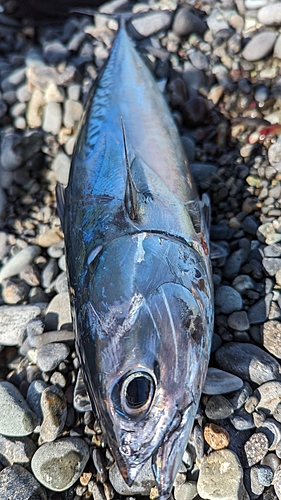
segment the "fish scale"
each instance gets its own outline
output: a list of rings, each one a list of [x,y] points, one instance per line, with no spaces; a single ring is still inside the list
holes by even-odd
[[[107,437],[107,441],[125,481],[131,486],[144,463],[151,460],[160,499],[168,499],[193,425],[208,365],[213,327],[213,291],[209,250],[208,218],[209,204],[207,197],[199,200],[175,124],[166,103],[150,73],[127,34],[125,27],[121,26],[107,62],[89,96],[73,156],[68,187],[58,186],[58,209],[64,231],[73,320],[79,357],[90,399]]]

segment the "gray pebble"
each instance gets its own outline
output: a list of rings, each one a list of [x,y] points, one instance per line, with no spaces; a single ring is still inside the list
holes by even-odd
[[[230,420],[235,429],[236,429],[240,431],[250,429],[254,429],[256,426],[253,419],[253,416],[243,409],[238,410],[240,411],[235,412],[235,414],[230,417]]]
[[[267,465],[256,465],[255,468],[257,472],[257,477],[260,484],[265,487],[269,487],[271,485],[273,477],[273,470]]]
[[[60,363],[66,359],[71,349],[66,344],[62,343],[55,342],[55,343],[45,345],[39,348],[37,354],[37,363],[41,371],[48,372],[54,370]]]
[[[110,482],[116,491],[121,495],[149,495],[151,490],[155,485],[155,479],[152,470],[151,466],[151,462],[149,459],[144,465],[137,476],[133,486],[128,486],[125,482],[115,462],[109,469],[109,478]]]
[[[93,462],[98,474],[98,480],[103,483],[107,480],[107,472],[103,457],[100,451],[96,448],[95,447],[92,451],[92,456]]]
[[[216,369],[218,368],[209,367],[207,373],[205,382],[202,393],[210,395],[216,395],[229,393],[238,390],[243,387],[243,382],[240,378],[233,375],[222,370]]]
[[[50,246],[47,250],[48,255],[52,258],[56,258],[57,259],[61,257],[63,255],[64,251],[64,240],[61,241]],[[281,256],[281,253],[280,254]]]
[[[277,469],[281,462],[280,460],[275,453],[268,453],[261,461],[261,465],[266,465],[270,467],[271,468],[273,472]]]
[[[55,330],[57,331],[52,331],[44,332],[43,334],[34,336],[35,337],[31,338],[30,343],[31,347],[35,347],[38,349],[48,344],[54,343],[57,342],[65,342],[70,340],[74,340],[74,334],[72,330]]]
[[[179,36],[187,36],[192,33],[203,34],[207,27],[205,21],[200,17],[199,12],[188,5],[184,5],[186,6],[179,8],[174,18],[173,27],[174,32]]]
[[[265,31],[254,35],[252,39],[248,43],[244,49],[242,55],[246,61],[257,61],[262,59],[269,55],[272,52],[277,35],[277,34],[271,31]]]
[[[72,322],[71,316],[69,296],[68,292],[64,292],[57,295],[52,299],[47,308],[46,313],[45,320],[46,330],[57,330],[61,328],[64,324],[68,324]]]
[[[174,492],[174,496],[175,500],[194,500],[198,499],[197,485],[195,481],[188,481],[178,485],[176,484],[175,483]]]
[[[234,411],[232,406],[228,399],[221,395],[215,395],[210,397],[205,408],[205,412],[207,417],[212,420],[218,420],[226,418],[228,418],[233,412]]]
[[[23,161],[20,152],[16,151],[16,147],[20,141],[20,137],[19,134],[11,133],[6,133],[2,139],[0,160],[3,168],[6,170],[12,171],[16,169],[20,166]]]
[[[217,174],[218,167],[217,166],[213,164],[197,163],[192,162],[190,165],[190,168],[196,184],[198,185],[202,182],[206,181]]]
[[[257,18],[260,23],[264,25],[273,26],[280,26],[281,24],[281,2],[271,3],[271,1],[268,5],[264,4],[264,6],[260,8],[257,14]]]
[[[47,495],[45,491],[35,479],[32,474],[23,467],[19,465],[13,465],[3,469],[0,473],[0,496],[1,500],[47,500]]]
[[[60,293],[67,292],[68,290],[68,285],[67,276],[66,272],[63,272],[59,274],[55,281],[55,289],[58,294]]]
[[[40,283],[40,274],[37,267],[33,264],[29,264],[21,271],[19,275],[21,279],[25,281],[28,285],[34,287],[34,286],[38,286]]]
[[[138,34],[142,37],[147,37],[151,36],[155,34],[161,30],[167,29],[171,24],[173,17],[173,13],[167,10],[159,10],[157,11],[151,11],[144,15],[140,17],[132,18],[131,24]]]
[[[53,135],[57,135],[59,132],[61,128],[62,120],[62,111],[61,106],[59,103],[55,102],[47,102],[44,108],[43,120],[42,127],[44,131],[48,133],[52,133]]]
[[[19,438],[8,438],[0,434],[0,451],[1,463],[6,467],[15,463],[21,465],[28,465],[36,449],[36,445],[31,439],[27,437]]]
[[[36,257],[40,254],[40,248],[35,245],[28,246],[20,251],[9,260],[2,268],[0,272],[0,282],[7,278],[17,275],[28,265],[32,263]]]
[[[91,403],[87,392],[83,378],[82,371],[83,370],[79,369],[76,381],[74,392],[73,405],[76,411],[78,412],[82,412],[91,411],[92,409]]]
[[[198,482],[197,486],[200,497],[212,500],[217,500],[221,499],[226,500],[241,500],[243,497],[243,470],[237,455],[233,452],[227,449],[215,451],[204,457],[200,466]]]
[[[259,385],[265,382],[279,378],[280,374],[280,366],[277,360],[256,345],[245,343],[230,342],[224,345],[217,350],[215,354],[216,360],[220,368],[236,375],[249,382],[254,382]]]
[[[42,425],[41,424],[43,420],[43,414],[41,404],[41,399],[43,391],[47,388],[47,383],[42,380],[34,380],[30,385],[28,389],[26,399],[32,411],[36,414],[37,418],[38,425]]]
[[[265,258],[266,257],[281,257],[281,245],[276,244],[274,245],[269,245],[265,246],[264,251]]]
[[[252,215],[249,215],[245,217],[241,224],[242,229],[247,233],[251,234],[251,235],[255,236],[260,223],[257,219],[257,218]]]
[[[267,257],[263,258],[262,263],[269,276],[274,276],[281,268],[281,259],[279,258],[265,258]]]
[[[23,341],[25,337],[26,333],[26,327],[29,321],[39,316],[41,312],[40,307],[35,305],[20,305],[16,306],[0,306],[0,345],[8,345],[6,346],[20,345]]]
[[[214,32],[215,33],[221,30],[227,30],[229,27],[228,23],[224,17],[223,14],[222,10],[216,9],[216,8],[211,11],[211,13],[207,19],[207,24],[210,30]]]
[[[69,52],[67,48],[59,41],[51,41],[49,42],[45,42],[43,46],[43,50],[44,56],[46,60],[49,64],[58,64],[58,63],[67,61],[67,60],[69,56]]]
[[[245,311],[236,311],[238,312],[234,312],[228,317],[227,321],[229,327],[235,330],[241,331],[248,330],[250,326],[247,314]]]
[[[269,352],[275,356],[280,359],[281,357],[281,325],[280,321],[275,320],[271,320],[264,323],[262,330],[262,341],[263,345]]]
[[[248,256],[248,253],[242,248],[241,248],[231,253],[231,254],[227,259],[223,270],[224,274],[225,277],[229,279],[234,279],[237,275],[238,274],[241,267],[246,261]]]
[[[71,487],[81,475],[88,460],[89,456],[89,450],[87,445],[84,440],[77,438],[65,438],[49,443],[43,444],[35,453],[32,459],[31,466],[33,472],[37,480],[46,487],[54,491],[64,491]]]
[[[66,402],[63,391],[58,387],[54,385],[48,387],[42,392],[41,399],[41,406],[43,414],[43,421],[41,425],[40,433],[40,437],[41,441],[46,442],[50,442],[55,440],[62,432],[65,425],[67,414],[67,407]]]
[[[264,433],[260,432],[256,432],[248,439],[244,446],[247,462],[249,467],[251,467],[259,462],[264,458],[268,451],[268,441],[267,437]]]
[[[218,287],[215,293],[215,304],[218,308],[218,312],[225,314],[229,314],[235,311],[241,310],[243,306],[243,301],[241,296],[239,292],[238,292],[233,288],[226,285],[222,285]]]
[[[232,405],[235,411],[241,408],[252,393],[252,389],[249,383],[245,381],[241,389],[237,391],[233,395],[228,397],[228,398]]]
[[[15,386],[9,382],[5,381],[0,381],[0,405],[1,409],[0,416],[0,433],[5,436],[16,437],[22,437],[31,434],[37,425],[36,415],[32,412],[24,398]]]
[[[262,298],[257,302],[250,307],[249,308],[247,312],[248,316],[249,323],[252,325],[256,324],[263,323],[266,321],[267,317],[266,304],[264,298]]]
[[[57,260],[53,258],[52,257],[44,268],[41,276],[42,284],[43,288],[48,288],[54,280],[56,277],[58,273],[58,267]]]
[[[186,136],[181,136],[181,141],[189,163],[193,162],[195,157],[195,144],[193,140],[190,137]]]
[[[280,34],[277,38],[277,39],[274,46],[274,57],[278,58],[279,60],[281,57],[281,37]]]

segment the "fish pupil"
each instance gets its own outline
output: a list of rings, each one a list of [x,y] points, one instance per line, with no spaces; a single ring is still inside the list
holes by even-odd
[[[127,388],[126,397],[126,401],[127,405],[131,408],[140,408],[148,401],[150,393],[151,386],[150,382],[147,378],[143,377],[139,377],[134,379],[128,384]]]

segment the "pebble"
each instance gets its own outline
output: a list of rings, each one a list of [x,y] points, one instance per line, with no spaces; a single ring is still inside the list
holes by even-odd
[[[69,53],[68,49],[59,41],[55,41],[45,42],[43,45],[43,49],[44,57],[49,64],[51,64],[55,65],[59,63],[64,62],[68,59]]]
[[[194,500],[198,499],[197,485],[195,481],[189,481],[182,484],[176,485],[178,484],[175,485],[174,492],[174,496],[175,500]]]
[[[22,500],[47,500],[47,495],[45,491],[41,486],[36,480],[30,472],[29,472],[23,467],[19,465],[13,465],[3,469],[0,473],[0,496],[1,500]]]
[[[151,36],[155,34],[161,30],[165,30],[171,25],[173,17],[173,13],[167,10],[159,10],[157,11],[152,11],[140,17],[132,18],[131,23],[134,28],[138,34],[142,37],[147,37]]]
[[[10,437],[23,437],[32,433],[37,424],[36,415],[32,412],[24,398],[15,386],[9,382],[5,381],[0,381],[0,405],[1,409],[0,416],[0,434]]]
[[[116,491],[121,495],[129,495],[127,496],[136,495],[149,495],[151,490],[155,485],[155,479],[152,470],[150,460],[144,464],[144,465],[137,476],[134,482],[134,485],[130,487],[125,482],[115,462],[113,464],[109,469],[109,478],[110,482]]]
[[[91,403],[87,392],[83,378],[82,371],[80,368],[77,375],[76,382],[74,392],[73,405],[76,411],[78,412],[82,412],[91,411],[92,409]]]
[[[60,228],[52,228],[43,233],[38,235],[36,239],[37,240],[37,244],[42,247],[45,248],[52,246],[52,245],[61,241],[63,236]]]
[[[233,288],[229,286],[225,285],[220,285],[217,289],[215,293],[215,304],[217,307],[219,312],[223,314],[231,314],[232,312],[241,310],[243,306],[243,301],[241,296],[239,292],[238,292]]]
[[[205,425],[204,430],[204,438],[207,443],[215,450],[218,450],[223,449],[227,447],[230,441],[230,437],[228,433],[224,428],[217,425],[213,423],[209,423]]]
[[[262,327],[262,341],[264,348],[276,357],[280,359],[281,357],[281,326],[280,321],[275,320],[271,320],[264,323]]]
[[[42,271],[41,280],[43,288],[48,288],[54,280],[56,277],[58,273],[58,268],[57,259],[51,258],[48,262],[47,264]]]
[[[273,419],[267,418],[266,418],[259,427],[259,431],[264,433],[267,436],[269,445],[268,451],[274,451],[280,441],[281,437],[281,428],[280,424]]]
[[[260,432],[256,432],[249,438],[245,444],[244,448],[248,465],[250,467],[251,467],[259,462],[264,458],[268,451],[269,446],[267,437],[264,433]]]
[[[273,415],[279,404],[281,400],[281,382],[276,380],[272,380],[261,385],[254,391],[254,396],[258,397],[258,403],[256,407],[257,410],[262,410],[268,416]]]
[[[257,14],[257,18],[260,23],[264,25],[271,26],[280,26],[281,24],[281,3],[279,2],[274,3],[269,2],[271,3],[267,5],[266,4],[259,9]]]
[[[56,330],[60,329],[63,325],[72,323],[69,296],[68,292],[64,292],[57,295],[52,299],[47,308],[46,313],[45,320],[46,330]]]
[[[249,308],[247,312],[249,323],[252,325],[263,323],[267,320],[267,315],[266,304],[264,298],[262,298],[257,302],[250,307]]]
[[[274,474],[273,481],[274,489],[277,496],[279,500],[280,500],[281,496],[281,466],[279,466],[276,470]]]
[[[243,51],[243,56],[246,61],[258,61],[268,56],[272,52],[277,36],[276,32],[268,31],[264,31],[253,36],[250,42],[249,41]]]
[[[11,279],[7,279],[2,282],[2,297],[5,303],[13,305],[14,304],[20,304],[26,301],[28,297],[29,291],[29,286],[23,280]]]
[[[266,257],[262,259],[262,262],[263,266],[269,275],[270,276],[274,276],[281,268],[281,259],[277,258],[268,258]]]
[[[180,7],[176,13],[174,18],[173,25],[173,29],[175,33],[179,36],[187,36],[193,33],[203,34],[207,27],[205,22],[203,20],[198,14],[197,11],[188,5],[183,6],[185,7]]]
[[[215,354],[216,360],[220,368],[236,375],[249,382],[254,382],[260,385],[270,380],[278,379],[280,375],[280,366],[277,360],[256,345],[247,343],[229,342],[218,349]]]
[[[64,185],[68,184],[69,173],[70,169],[70,160],[68,156],[64,153],[59,153],[56,157],[52,165],[52,168],[56,175],[57,182],[59,182]]]
[[[230,401],[235,411],[241,408],[252,393],[252,389],[249,383],[248,382],[244,382],[242,388],[234,393],[233,395],[228,397],[229,401]]]
[[[55,440],[62,432],[65,425],[66,420],[67,416],[67,407],[66,402],[63,391],[58,387],[54,385],[48,387],[42,392],[41,399],[41,406],[43,414],[43,420],[40,431],[40,436],[41,442],[50,442]]]
[[[62,120],[62,112],[60,104],[56,102],[47,102],[44,108],[43,120],[42,125],[43,130],[48,133],[52,133],[53,135],[57,135],[59,132],[61,128]]]
[[[49,443],[43,444],[35,453],[32,459],[31,466],[33,472],[37,480],[52,491],[65,491],[75,483],[82,473],[89,458],[89,450],[87,445],[83,439],[71,437],[73,438],[65,438]]]
[[[6,467],[10,465],[16,464],[23,465],[28,465],[36,449],[36,445],[31,439],[27,437],[17,438],[12,438],[10,439],[0,434],[0,450],[1,464]]]
[[[58,342],[53,342],[55,343],[45,345],[39,348],[37,352],[37,364],[41,371],[46,372],[52,371],[57,368],[60,363],[66,359],[69,354],[70,350],[69,346],[66,344]]]
[[[238,410],[233,416],[231,416],[230,420],[235,429],[239,430],[240,431],[250,429],[254,429],[256,426],[252,415],[242,409]]]
[[[243,471],[239,459],[235,453],[226,449],[215,451],[204,457],[201,463],[197,486],[200,497],[210,500],[241,500],[243,491]]]
[[[9,306],[3,305],[5,306],[0,306],[0,345],[12,346],[16,345],[20,345],[23,341],[26,335],[26,327],[29,321],[37,317],[41,314],[41,310],[39,306],[33,305],[21,305]]]
[[[219,420],[227,418],[232,414],[234,410],[230,401],[223,396],[221,395],[215,395],[210,397],[205,408],[205,412],[207,417],[212,420]]]
[[[20,251],[9,260],[2,268],[0,272],[0,283],[5,279],[19,274],[27,265],[31,264],[34,260],[40,253],[40,248],[35,245],[28,246]]]
[[[227,259],[224,268],[224,274],[226,278],[230,279],[234,279],[238,274],[242,265],[246,262],[248,255],[248,254],[242,247],[231,254]]]
[[[250,326],[247,314],[245,311],[236,311],[238,312],[234,312],[228,317],[227,321],[229,327],[235,330],[241,331],[248,330]]]
[[[47,388],[47,383],[42,380],[35,380],[33,381],[32,381],[28,388],[27,393],[26,400],[28,404],[32,411],[36,414],[37,418],[37,422],[40,426],[43,420],[43,415],[41,403],[41,399],[43,391]]]
[[[70,129],[77,128],[78,124],[80,121],[83,112],[83,108],[81,103],[77,101],[73,101],[69,99],[67,99],[64,105],[64,109],[63,122],[66,128]]]
[[[243,382],[240,378],[225,371],[217,369],[218,368],[209,367],[207,373],[205,382],[202,393],[212,395],[224,394],[232,392],[239,390],[243,386]]]
[[[207,20],[207,24],[210,30],[215,33],[222,30],[227,30],[229,27],[228,23],[224,17],[223,12],[219,9],[214,8],[208,17]]]

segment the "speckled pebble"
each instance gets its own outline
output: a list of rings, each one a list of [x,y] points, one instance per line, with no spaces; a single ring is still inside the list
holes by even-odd
[[[37,420],[36,415],[32,412],[27,403],[17,388],[9,382],[5,381],[0,381],[0,405],[1,409],[0,416],[0,433],[5,436],[14,437],[23,437],[32,433],[37,424]]]
[[[271,320],[264,323],[262,330],[262,338],[263,346],[272,354],[276,357],[280,359],[281,357],[281,325],[280,321],[275,320]]]
[[[53,442],[43,444],[35,453],[32,459],[31,466],[33,472],[37,480],[46,487],[54,491],[64,491],[72,486],[82,473],[89,457],[89,450],[87,445],[84,440],[77,438],[65,438]]]
[[[37,354],[37,363],[41,371],[48,372],[54,370],[60,363],[66,359],[70,351],[69,345],[63,343],[57,342],[53,342],[55,343],[45,345],[39,348]]]
[[[229,450],[225,449],[223,450],[215,451],[204,457],[201,463],[197,487],[200,497],[210,500],[241,500],[243,492],[243,471],[239,460],[236,454]]]
[[[41,406],[43,414],[43,421],[41,425],[40,433],[40,437],[42,442],[50,442],[55,440],[61,433],[64,427],[66,421],[67,413],[67,407],[66,402],[63,391],[58,387],[54,385],[48,387],[42,392],[41,399]]]
[[[19,465],[13,465],[3,469],[0,473],[0,496],[1,500],[47,500],[47,495],[45,491],[36,480],[30,472],[29,472],[23,467]]]
[[[269,446],[267,437],[264,433],[260,432],[256,432],[248,439],[244,446],[244,448],[248,465],[250,467],[256,464],[262,460],[268,451],[268,446]]]
[[[8,438],[0,434],[0,453],[1,463],[3,466],[7,466],[15,464],[22,465],[28,465],[36,449],[36,445],[29,437],[15,438]]]
[[[277,470],[276,468],[275,474],[274,472],[273,483],[275,492],[279,500],[281,499],[281,466],[279,466]]]
[[[243,386],[243,381],[238,377],[227,372],[213,367],[209,367],[207,373],[205,382],[202,393],[210,395],[223,394],[229,393],[235,391],[239,389]]]

